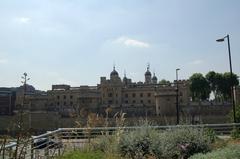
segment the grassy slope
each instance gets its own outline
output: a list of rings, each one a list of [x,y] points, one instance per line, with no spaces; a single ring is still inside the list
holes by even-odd
[[[101,152],[89,152],[85,151],[87,152],[75,151],[73,152],[69,152],[71,153],[66,154],[63,156],[58,159],[104,159],[104,154]]]

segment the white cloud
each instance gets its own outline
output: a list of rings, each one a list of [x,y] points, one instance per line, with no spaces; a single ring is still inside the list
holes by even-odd
[[[133,39],[123,36],[121,37],[120,37],[113,41],[113,43],[117,43],[122,44],[126,46],[135,47],[146,48],[150,47],[150,43],[149,45],[148,43]]]
[[[0,64],[4,64],[8,63],[8,60],[4,58],[3,58],[1,59],[0,60]]]
[[[196,60],[189,62],[189,64],[194,65],[198,65],[203,63],[205,61],[201,60]]]
[[[15,19],[16,22],[24,24],[30,23],[31,19],[28,17],[19,17]]]

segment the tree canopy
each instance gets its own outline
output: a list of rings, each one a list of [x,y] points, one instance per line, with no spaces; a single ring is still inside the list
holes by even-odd
[[[159,81],[159,84],[166,85],[170,85],[170,81],[166,80],[167,79],[163,79]]]
[[[205,76],[205,77],[200,73],[194,73],[190,78],[190,92],[191,90],[193,100],[203,100],[208,99],[211,92],[213,92],[215,99],[220,100],[220,99],[225,100],[229,99],[231,96],[231,86],[235,86],[239,85],[238,75],[234,74],[234,72],[231,80],[231,72],[219,73],[213,71],[209,71]]]
[[[195,100],[204,100],[208,99],[211,91],[210,88],[209,84],[204,76],[200,73],[195,73],[190,77],[189,81],[190,79],[190,90],[192,95],[192,99]]]

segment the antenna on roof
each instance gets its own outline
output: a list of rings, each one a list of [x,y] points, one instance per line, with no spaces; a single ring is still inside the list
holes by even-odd
[[[147,65],[147,69],[149,72],[150,67],[150,63],[148,61]]]
[[[113,70],[115,70],[115,61],[113,64]]]

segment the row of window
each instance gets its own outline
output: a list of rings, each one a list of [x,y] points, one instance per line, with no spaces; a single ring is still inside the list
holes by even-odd
[[[70,100],[70,106],[74,105],[73,104],[72,100],[71,102]],[[63,105],[66,106],[68,104],[65,102],[63,102]],[[60,104],[60,102],[57,102],[58,107]]]
[[[127,100],[125,100],[125,104],[128,104],[130,102]],[[136,102],[136,100],[134,100],[133,99],[132,104],[135,104]],[[147,103],[150,104],[151,104],[151,100],[148,100]],[[144,104],[143,100],[140,100],[140,103],[143,104]]]
[[[131,94],[134,99],[136,97],[136,93],[133,93]],[[113,97],[113,93],[109,93],[108,96],[109,97]],[[147,97],[151,97],[151,93],[147,93]],[[68,97],[66,95],[63,95],[62,98],[65,99]],[[129,96],[129,94],[126,93],[125,96],[127,99]],[[142,93],[140,93],[139,96],[142,97],[145,95]],[[60,99],[62,97],[59,95],[58,94],[57,99]],[[71,94],[69,97],[71,99],[73,99],[73,97]],[[118,94],[117,94],[114,96],[118,97]]]
[[[113,97],[113,93],[108,93],[108,97]],[[133,98],[136,97],[136,93],[133,93],[131,94]],[[147,97],[151,97],[151,93],[147,93]],[[129,94],[126,93],[125,96],[127,99],[129,96]],[[140,93],[139,96],[142,97],[145,95],[142,93]],[[118,94],[114,95],[117,97],[118,97]],[[103,96],[104,96],[104,95],[103,94]]]
[[[113,101],[112,100],[108,100],[108,104],[113,104]],[[124,101],[125,104],[129,104],[130,102],[127,100]],[[135,104],[136,102],[136,100],[132,100],[132,104]],[[142,100],[139,101],[141,102],[139,103],[144,104],[144,101]],[[148,100],[147,103],[150,104],[151,104],[151,100]],[[118,100],[117,101],[116,99],[115,104],[118,104]],[[105,104],[104,100],[103,103],[104,104]]]
[[[114,101],[110,100],[109,99],[108,104],[113,104],[113,102]],[[130,102],[127,100],[124,101],[125,104],[129,104]],[[135,104],[136,102],[136,100],[132,100],[132,104]],[[71,102],[70,100],[70,106],[74,105],[73,104],[72,100]],[[151,100],[148,100],[147,103],[150,104],[151,104]],[[143,100],[140,100],[140,103],[143,104],[144,104]],[[66,106],[66,102],[63,102],[63,105]],[[168,99],[167,97],[166,101],[170,101],[169,97]],[[116,99],[115,104],[118,104],[118,100],[117,101]],[[60,104],[60,102],[57,102],[58,107]],[[182,103],[182,99],[181,98],[179,102]],[[82,103],[85,103],[85,101],[82,101]],[[93,101],[89,101],[90,103]],[[103,102],[104,104],[106,103],[104,102]]]
[[[68,97],[65,95],[63,95],[62,98],[65,99]],[[70,95],[69,98],[72,99],[73,97],[74,96]],[[60,99],[60,96],[58,94],[57,99]]]

